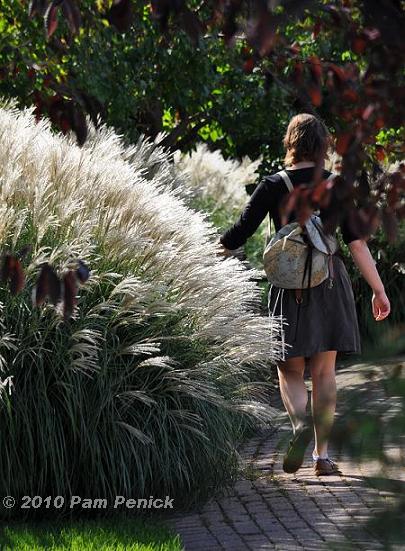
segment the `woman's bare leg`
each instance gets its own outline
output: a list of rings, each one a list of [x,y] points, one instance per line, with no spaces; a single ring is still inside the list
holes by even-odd
[[[327,457],[328,447],[328,441],[333,424],[336,406],[336,380],[335,375],[336,351],[328,351],[316,354],[310,358],[309,363],[312,381],[312,412],[314,424],[315,440],[315,446],[314,453],[318,456],[323,457]]]
[[[305,366],[305,361],[303,357],[294,357],[279,363],[278,372],[280,391],[283,402],[291,421],[294,432],[302,425],[305,419],[308,399],[308,394],[303,378]]]

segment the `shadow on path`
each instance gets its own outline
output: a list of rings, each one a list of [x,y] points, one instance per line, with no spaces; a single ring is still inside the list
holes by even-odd
[[[281,469],[282,455],[290,437],[288,418],[281,412],[280,399],[274,396],[272,402],[280,407],[280,416],[276,426],[259,432],[243,448],[241,452],[245,476],[236,483],[228,495],[210,501],[197,512],[175,517],[172,524],[180,534],[186,551],[230,550],[235,551],[273,549],[283,551],[302,549],[307,551],[323,549],[336,550],[362,549],[369,551],[387,548],[365,524],[373,515],[384,510],[395,502],[395,492],[398,488],[398,484],[405,487],[404,473],[389,473],[386,479],[381,474],[380,465],[375,461],[358,463],[332,449],[331,456],[338,462],[343,475],[316,478],[313,471],[310,445],[302,468],[293,475],[285,474]],[[338,370],[337,375],[339,393],[338,404],[353,393],[362,398],[355,404],[369,408],[372,401],[381,400],[378,365],[358,364]],[[340,419],[351,409],[346,399],[345,406],[341,408]],[[405,549],[399,544],[395,549]],[[367,385],[363,375],[367,373]]]

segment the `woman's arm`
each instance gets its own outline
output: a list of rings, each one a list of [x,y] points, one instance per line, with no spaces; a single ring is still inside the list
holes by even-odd
[[[358,239],[349,243],[348,246],[354,261],[359,270],[373,291],[372,302],[372,309],[375,320],[380,321],[386,318],[390,312],[390,303],[388,297],[386,296],[384,286],[376,268],[374,259],[372,257],[366,241]]]
[[[232,226],[221,235],[219,241],[223,248],[223,255],[229,256],[231,250],[234,250],[245,244],[246,240],[255,232],[269,211],[269,190],[267,180],[262,180],[257,187],[250,198],[239,218]]]

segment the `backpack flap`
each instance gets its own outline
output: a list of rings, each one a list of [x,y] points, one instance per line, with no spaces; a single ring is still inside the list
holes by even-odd
[[[319,216],[314,214],[306,221],[305,226],[306,234],[310,242],[314,248],[326,255],[333,254],[337,251],[338,247],[337,241],[335,237],[331,235],[327,235],[324,231],[322,222]]]

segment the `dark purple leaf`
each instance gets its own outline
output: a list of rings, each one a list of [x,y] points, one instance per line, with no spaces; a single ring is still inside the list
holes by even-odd
[[[269,71],[266,71],[264,74],[265,78],[264,87],[267,93],[270,90],[274,83],[275,82],[273,74]]]
[[[395,6],[393,2],[386,0],[374,1],[376,0],[364,0],[364,6],[363,11],[367,28],[369,40],[374,40],[380,37],[386,46],[393,48],[397,48],[403,51],[403,33],[405,22],[405,16],[403,7]]]
[[[10,276],[11,270],[11,260],[12,258],[10,254],[5,254],[2,259],[2,263],[1,270],[0,278],[3,283],[7,282]]]
[[[112,25],[120,32],[124,32],[128,30],[131,26],[133,19],[132,0],[114,0],[111,8],[107,14],[107,18],[111,25]]]
[[[49,116],[52,122],[53,123],[61,128],[63,132],[65,132],[70,129],[70,125],[68,111],[67,101],[57,94],[50,99],[50,103],[48,111],[49,112]],[[66,124],[61,124],[64,120]]]
[[[9,282],[10,287],[10,291],[14,296],[18,293],[23,289],[25,282],[25,278],[23,269],[21,264],[19,260],[14,256],[8,253],[3,256],[1,272],[1,276],[0,278],[3,283]]]
[[[354,52],[358,54],[363,54],[367,46],[367,40],[362,36],[354,36],[352,40],[351,47]]]
[[[58,25],[58,20],[57,16],[58,10],[60,6],[64,0],[53,0],[48,7],[45,13],[44,18],[46,35],[48,39],[51,37],[56,30]]]
[[[47,0],[32,0],[29,2],[28,15],[31,19],[32,18],[36,15],[44,16],[45,13],[47,8],[47,4],[48,4]]]
[[[52,304],[56,306],[61,299],[61,283],[56,273],[52,267],[49,267],[48,274],[48,292],[49,298]]]
[[[243,64],[243,69],[246,74],[248,74],[252,72],[255,66],[255,62],[253,58],[252,57],[245,60],[245,62]]]
[[[22,266],[20,262],[16,257],[12,257],[11,265],[10,282],[10,291],[14,296],[21,291],[24,287],[25,281],[25,277],[24,272]]]
[[[342,204],[346,201],[352,201],[353,197],[353,188],[352,184],[348,180],[348,179],[341,176],[342,175],[337,175],[333,180],[332,196],[333,194],[332,200],[333,204],[338,204],[339,202]]]
[[[63,276],[63,309],[64,317],[65,321],[68,321],[72,315],[76,304],[77,285],[76,282],[76,271],[70,270]]]
[[[33,301],[36,306],[39,306],[44,303],[48,297],[55,307],[61,299],[61,285],[58,277],[55,271],[48,263],[44,263],[41,268],[40,274],[33,292]]]
[[[387,238],[388,242],[391,243],[395,242],[398,232],[398,222],[396,218],[395,213],[391,209],[387,208],[382,211],[382,221],[383,225]]]
[[[273,48],[275,42],[276,34],[275,24],[270,14],[266,10],[255,20],[250,22],[251,26],[247,34],[247,38],[249,45],[253,47],[258,52],[261,57],[268,55]]]
[[[334,233],[339,224],[340,220],[341,209],[339,205],[333,205],[332,208],[328,208],[328,213],[326,219],[323,219],[323,224],[325,232],[330,234]]]
[[[363,170],[358,180],[358,184],[359,196],[364,199],[365,199],[369,196],[370,190],[370,188],[367,171]]]
[[[65,18],[67,22],[69,28],[72,34],[77,34],[79,30],[81,23],[81,17],[80,12],[76,4],[75,0],[65,0],[62,4],[62,11]]]
[[[302,84],[303,79],[304,67],[302,63],[303,62],[298,61],[294,63],[292,73],[292,79],[294,82],[296,86],[298,86]]]
[[[312,204],[317,206],[319,205],[323,207],[327,205],[330,195],[330,190],[333,186],[333,182],[326,180],[322,180],[312,189],[311,198]]]
[[[106,118],[106,110],[102,103],[95,97],[88,94],[82,91],[78,90],[76,91],[75,100],[77,97],[77,100],[89,116],[90,116],[91,120],[97,128],[100,122],[99,118]]]
[[[47,264],[44,264],[41,269],[39,277],[38,277],[36,285],[33,290],[33,302],[35,306],[39,306],[44,303],[48,294],[48,280],[46,270]]]
[[[237,31],[237,25],[236,20],[241,4],[241,0],[232,0],[228,1],[222,2],[216,15],[222,22],[222,30],[224,34],[225,43],[229,43],[232,39]]]
[[[198,45],[200,35],[201,35],[204,30],[204,26],[198,17],[194,12],[189,9],[185,7],[181,14],[181,20],[183,28],[190,38],[192,42],[195,46]]]
[[[336,6],[332,4],[329,4],[324,7],[325,11],[329,13],[332,17],[333,22],[335,26],[340,27],[341,27],[342,23],[342,11]]]
[[[81,107],[77,103],[72,100],[68,100],[56,94],[51,100],[51,103],[49,109],[49,114],[51,121],[65,133],[70,130],[73,130],[76,134],[78,145],[82,145],[86,140],[88,132],[86,118],[85,114]]]
[[[361,238],[367,239],[374,233],[378,226],[379,222],[379,215],[378,210],[373,204],[366,207],[350,210],[348,214],[348,225],[351,231],[352,231]]]
[[[280,206],[280,212],[281,222],[284,226],[288,221],[289,216],[296,207],[300,190],[299,188],[295,188],[292,192],[284,196]]]
[[[336,143],[336,152],[340,155],[344,155],[348,149],[350,144],[352,140],[352,135],[349,133],[343,133],[338,135]]]
[[[75,133],[77,138],[78,145],[82,145],[86,142],[88,132],[86,118],[84,113],[81,108],[76,105],[72,103],[70,107],[70,117],[71,127]]]
[[[375,148],[375,155],[378,161],[382,162],[384,161],[386,157],[386,153],[384,147],[380,145],[377,145]]]
[[[316,107],[320,106],[322,102],[322,93],[321,89],[319,85],[312,84],[307,88],[307,92],[313,105]]]

